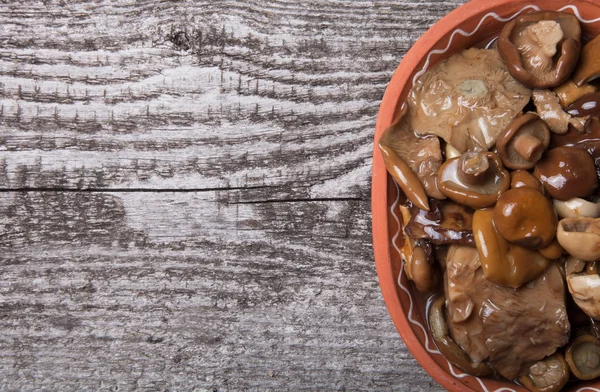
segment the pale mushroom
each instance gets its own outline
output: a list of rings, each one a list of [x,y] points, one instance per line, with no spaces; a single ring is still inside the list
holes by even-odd
[[[566,360],[572,373],[580,380],[591,380],[600,376],[600,342],[598,338],[587,333],[576,338],[568,347],[565,354]]]
[[[529,367],[527,374],[518,378],[518,381],[531,392],[558,392],[565,386],[569,379],[569,367],[562,354],[558,352],[540,361],[536,362]]]
[[[583,131],[589,116],[581,117],[574,117],[564,111],[557,96],[551,90],[534,90],[532,94],[533,101],[539,116],[548,126],[552,132],[559,134],[563,134],[567,132],[570,125],[579,131]]]
[[[420,135],[430,134],[439,136],[459,151],[487,150],[493,146],[509,122],[520,112],[530,99],[531,91],[513,79],[496,50],[489,50],[472,48],[456,54],[442,61],[419,79],[409,94],[408,99],[411,116],[411,126]]]
[[[565,201],[557,200],[553,200],[554,207],[557,213],[560,218],[574,218],[583,217],[596,218],[600,217],[600,200],[595,200],[594,202],[579,198],[573,198]]]
[[[600,259],[600,218],[570,218],[559,220],[556,237],[561,246],[572,256],[585,261],[594,261]]]
[[[600,320],[600,276],[596,274],[592,275],[582,274],[572,274],[567,276],[567,284],[573,299],[578,306],[590,317],[597,320]]]

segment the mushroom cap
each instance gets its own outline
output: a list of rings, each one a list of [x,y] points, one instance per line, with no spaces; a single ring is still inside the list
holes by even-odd
[[[539,118],[537,114],[530,112],[517,117],[507,125],[503,135],[498,140],[496,146],[497,152],[505,167],[516,170],[519,169],[529,169],[535,166],[550,143],[550,132],[545,122]]]
[[[600,39],[598,36],[585,44],[580,52],[580,61],[573,73],[572,78],[576,85],[580,86],[596,78],[600,75],[600,59],[597,54],[600,50]]]
[[[570,115],[578,117],[583,117],[587,116],[596,117],[600,117],[600,92],[593,92],[595,93],[588,94],[581,97],[569,105],[567,106],[566,110]]]
[[[440,191],[449,198],[460,204],[463,204],[473,208],[484,208],[495,204],[499,196],[510,188],[510,174],[503,167],[500,159],[494,152],[483,152],[479,153],[469,152],[463,154],[459,157],[447,160],[441,167],[438,175]],[[487,169],[483,172],[469,173],[465,173],[465,165],[472,162],[480,168],[483,161],[487,162]],[[483,158],[478,160],[475,156]],[[472,180],[474,183],[467,182]]]
[[[555,88],[554,87],[553,91],[557,96],[562,107],[565,108],[577,101],[579,99],[587,95],[595,93],[598,89],[593,85],[589,84],[585,84],[579,87],[570,79]]]
[[[453,341],[448,332],[448,327],[444,315],[445,296],[439,296],[432,304],[429,309],[428,316],[428,321],[430,330],[438,348],[442,353],[446,359],[459,368],[469,374],[478,377],[491,375],[491,368],[483,362],[476,363],[471,361],[467,355],[457,343]]]
[[[428,134],[437,135],[461,152],[479,150],[487,150],[493,146],[505,127],[527,104],[531,96],[531,91],[517,82],[509,73],[496,50],[489,50],[472,48],[456,54],[442,61],[418,79],[407,98],[411,114],[411,126],[420,135]]]
[[[581,30],[579,22],[575,16],[564,13],[552,11],[541,11],[519,16],[505,25],[498,39],[498,50],[510,73],[513,77],[524,85],[531,88],[548,88],[556,86],[567,80],[577,64],[579,55]],[[540,37],[549,39],[553,32],[542,32],[534,38],[531,37],[530,27],[542,21],[554,21],[560,26],[563,36],[559,41],[556,48],[560,53],[555,55],[541,52],[547,49],[546,42],[538,42],[540,47],[536,47],[536,39]]]
[[[574,218],[583,217],[596,218],[600,217],[600,199],[593,202],[580,198],[575,198],[564,201],[558,200],[553,201],[554,208],[560,218]]]
[[[417,136],[409,126],[410,120],[407,106],[405,105],[402,109],[399,116],[383,133],[379,141],[380,148],[384,149],[391,150],[411,168],[422,184],[426,194],[430,197],[440,199],[446,198],[439,190],[437,184],[437,173],[443,161],[440,143],[438,138],[434,136]]]
[[[600,218],[588,218],[583,217],[579,218],[569,218],[563,219],[558,222],[556,237],[561,246],[572,256],[585,261],[594,261],[600,258]]]
[[[543,194],[544,190],[542,183],[536,178],[532,174],[525,170],[515,170],[510,173],[511,177],[511,183],[510,188],[515,189],[523,187],[529,187],[537,190]]]
[[[439,201],[434,199],[430,203],[430,211],[428,212],[415,207],[410,207],[410,218],[404,228],[404,232],[411,238],[415,240],[424,239],[435,245],[447,245],[452,244],[469,245],[474,246],[474,241],[472,231],[472,218],[473,210],[466,206],[454,202],[450,200]]]
[[[593,193],[598,186],[598,180],[594,163],[594,159],[585,151],[578,148],[566,146],[550,149],[541,161],[537,165],[533,174],[542,182],[546,191],[552,198],[560,200],[567,200],[576,197],[586,197]]]
[[[549,264],[549,260],[539,252],[510,243],[499,234],[493,223],[494,209],[488,208],[475,211],[473,218],[473,232],[484,276],[488,280],[497,284],[517,288],[529,281],[536,278],[544,272]]]
[[[563,356],[559,351],[529,366],[527,374],[518,378],[519,382],[530,391],[535,392],[554,392],[559,391],[565,386],[569,379],[569,367]]]
[[[536,249],[542,248],[549,244],[555,237],[558,219],[552,204],[543,194],[533,188],[523,187],[516,189],[512,189],[501,195],[496,204],[493,218],[496,229],[505,239],[513,243],[527,248]]]
[[[573,342],[569,344],[565,353],[565,358],[572,373],[580,380],[589,380],[600,377],[600,343],[598,338],[587,333],[576,338]]]

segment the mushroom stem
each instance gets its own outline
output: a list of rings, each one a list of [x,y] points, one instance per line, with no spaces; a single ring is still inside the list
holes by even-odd
[[[517,153],[524,159],[528,161],[532,161],[534,157],[540,157],[544,149],[543,143],[537,138],[531,135],[527,134],[523,134],[516,137],[514,143],[514,147]]]
[[[474,152],[468,152],[461,155],[459,159],[459,169],[458,173],[460,180],[467,184],[474,185],[480,184],[486,180],[486,174],[490,167],[489,160],[485,154]]]

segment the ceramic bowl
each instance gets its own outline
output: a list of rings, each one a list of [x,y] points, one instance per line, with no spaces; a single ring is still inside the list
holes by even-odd
[[[423,367],[437,382],[449,391],[517,392],[526,390],[512,382],[474,377],[466,374],[449,364],[436,348],[427,330],[420,297],[405,276],[399,251],[396,241],[399,236],[398,188],[386,171],[377,143],[382,133],[391,123],[397,114],[415,80],[442,59],[454,53],[482,42],[498,34],[504,24],[519,15],[539,10],[558,10],[575,15],[581,21],[583,37],[593,37],[600,34],[600,6],[593,0],[551,1],[474,0],[454,10],[438,22],[423,35],[408,52],[395,72],[387,88],[381,104],[376,126],[372,179],[372,206],[374,251],[377,271],[383,296],[393,321],[408,348]],[[600,380],[590,382],[568,383],[564,390],[582,392],[600,392]]]

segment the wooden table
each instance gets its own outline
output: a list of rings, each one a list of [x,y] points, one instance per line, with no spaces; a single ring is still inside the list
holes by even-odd
[[[0,6],[0,244],[1,248],[0,321],[0,390],[180,391],[203,390],[366,390],[441,391],[440,387],[422,370],[399,338],[381,297],[372,256],[370,202],[370,179],[373,133],[378,106],[389,78],[406,51],[431,24],[464,1],[328,1],[324,0],[94,1],[4,1]]]

